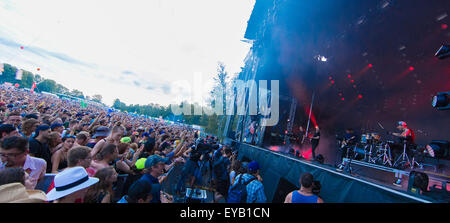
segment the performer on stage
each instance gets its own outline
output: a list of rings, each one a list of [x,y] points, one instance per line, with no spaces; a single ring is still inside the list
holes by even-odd
[[[403,132],[401,133],[392,133],[392,135],[399,137],[399,143],[403,144],[406,140],[407,145],[414,145],[415,143],[415,136],[413,131],[407,126],[406,122],[402,121],[399,121],[398,124],[397,129]]]
[[[301,125],[299,128],[298,138],[298,142],[299,144],[303,144],[304,139],[305,135],[305,131]]]
[[[347,130],[346,128],[346,133],[341,143],[341,155],[340,160],[347,156],[348,150],[356,144],[357,140],[357,135],[355,134],[353,129],[349,128]]]
[[[317,147],[319,143],[320,137],[320,131],[318,126],[315,127],[315,132],[312,138],[311,139],[312,152],[313,158],[313,159],[317,158],[315,156],[315,150]]]
[[[415,136],[413,131],[409,128],[408,129],[407,123],[403,121],[399,121],[397,127],[397,129],[401,131],[401,133],[390,133],[393,135],[397,137],[398,137],[398,143],[395,145],[391,146],[392,151],[394,156],[394,160],[395,160],[400,156],[403,151],[404,145],[406,142],[406,150],[407,154],[410,154],[410,148],[415,146]]]

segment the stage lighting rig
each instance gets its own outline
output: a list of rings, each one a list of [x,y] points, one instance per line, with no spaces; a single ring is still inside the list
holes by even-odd
[[[436,52],[435,57],[439,58],[440,59],[444,59],[448,57],[450,57],[450,45],[442,45],[440,49]]]
[[[432,106],[438,109],[439,110],[449,110],[450,108],[450,92],[441,92],[434,96],[432,102]]]

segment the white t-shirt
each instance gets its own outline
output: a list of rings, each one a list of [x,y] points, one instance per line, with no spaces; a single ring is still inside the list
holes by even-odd
[[[44,159],[33,157],[29,155],[27,155],[26,160],[22,169],[29,174],[29,180],[32,184],[28,187],[26,188],[31,190],[35,188],[40,178],[44,177],[46,171],[47,165],[46,161]],[[3,164],[0,160],[0,170],[5,168],[7,167],[3,167]]]

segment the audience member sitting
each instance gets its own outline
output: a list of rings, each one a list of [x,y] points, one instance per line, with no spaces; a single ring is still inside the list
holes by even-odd
[[[113,183],[117,181],[117,177],[118,175],[116,171],[115,171],[113,167],[108,167],[98,170],[94,176],[95,177],[99,179],[99,182],[88,190],[85,197],[85,203],[112,203],[113,193],[112,186],[113,188]]]
[[[29,175],[27,179],[30,181],[30,185],[27,185],[27,189],[34,189],[38,181],[43,178],[46,172],[47,167],[46,161],[42,159],[33,157],[29,155],[28,142],[27,138],[22,137],[15,136],[4,139],[0,148],[0,156],[1,160],[0,165],[0,169],[11,168],[18,167],[23,169]]]
[[[126,196],[125,194],[117,203],[149,203],[152,199],[152,193],[151,195],[152,188],[152,184],[151,184],[147,181],[142,180],[138,180],[131,185]]]
[[[307,172],[301,175],[300,182],[301,186],[300,190],[296,190],[292,192],[287,195],[284,203],[323,203],[323,200],[316,195],[314,195],[312,191],[314,182],[313,175]]]
[[[84,198],[89,187],[99,182],[99,179],[94,177],[89,177],[86,171],[83,167],[72,167],[74,168],[69,168],[57,174],[54,179],[54,183],[55,187],[47,194],[47,201],[52,201],[55,203],[75,203],[75,199],[76,200]]]

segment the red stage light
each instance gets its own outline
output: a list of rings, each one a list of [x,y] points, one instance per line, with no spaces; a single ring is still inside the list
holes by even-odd
[[[363,97],[360,93],[358,96],[359,100],[360,99]]]
[[[329,80],[332,80],[332,77],[330,75]]]
[[[351,83],[354,83],[354,80],[351,80]]]
[[[373,67],[373,65],[371,64],[368,65],[369,67]]]
[[[40,68],[37,68],[37,71],[40,71]]]
[[[412,71],[414,70],[414,67],[410,66],[412,67],[409,67],[409,70]]]
[[[348,78],[352,78],[351,77],[350,73],[349,75],[347,75]]]
[[[334,81],[331,81],[332,84],[334,84]]]
[[[24,49],[24,47],[22,46],[19,48]]]
[[[340,99],[343,101],[346,99],[342,98]]]
[[[443,30],[447,29],[448,27],[448,25],[446,24],[442,24],[441,27]]]

